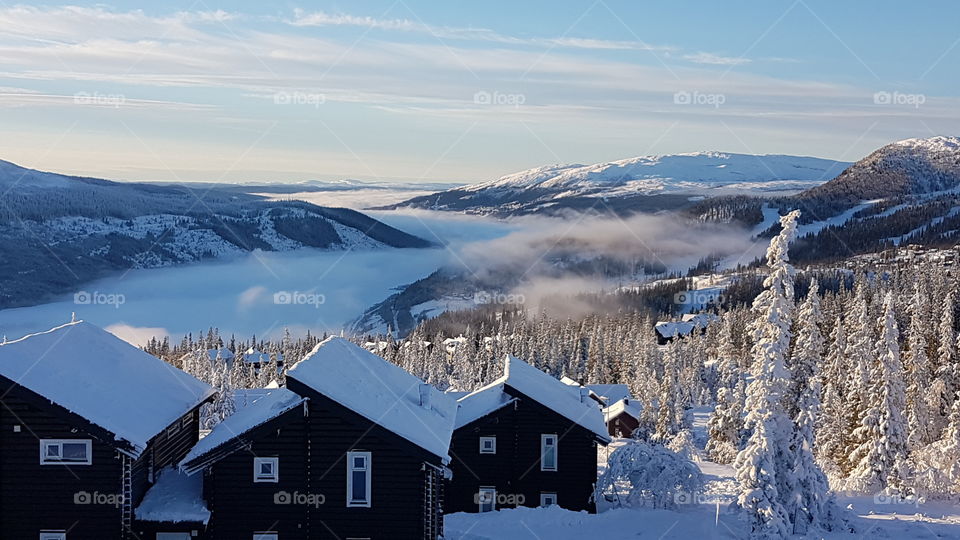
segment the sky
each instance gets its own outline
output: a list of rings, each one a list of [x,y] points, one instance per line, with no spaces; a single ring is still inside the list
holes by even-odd
[[[710,150],[807,155],[852,161],[895,139],[960,134],[960,34],[953,2],[715,1],[502,1],[219,2],[214,0],[177,0],[161,2],[22,4],[0,2],[0,159],[39,169],[124,180],[283,182],[350,178],[386,182],[477,182],[552,163],[592,163],[644,155]]]

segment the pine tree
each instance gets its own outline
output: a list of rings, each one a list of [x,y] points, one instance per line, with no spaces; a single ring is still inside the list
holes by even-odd
[[[793,459],[788,455],[793,422],[785,409],[784,399],[788,391],[790,376],[786,363],[790,342],[790,327],[794,305],[793,267],[789,264],[788,250],[789,244],[795,234],[799,211],[793,211],[781,218],[782,230],[771,242],[767,252],[767,263],[770,273],[764,281],[764,290],[754,301],[753,310],[757,318],[750,328],[754,336],[752,375],[753,379],[747,390],[747,428],[752,431],[746,445],[736,458],[735,465],[740,492],[737,502],[746,514],[751,527],[751,538],[783,538],[789,534],[791,517],[785,505],[785,499],[793,493]]]
[[[790,403],[796,403],[794,418],[795,427],[791,442],[791,450],[794,456],[793,468],[794,492],[788,500],[787,510],[794,524],[794,532],[805,533],[810,526],[830,527],[832,501],[828,495],[829,488],[826,477],[814,458],[815,428],[820,409],[820,381],[818,369],[823,353],[823,339],[820,328],[822,318],[817,280],[813,279],[807,297],[800,310],[798,318],[799,329],[792,359],[792,385]]]
[[[887,293],[884,303],[883,314],[878,321],[880,337],[876,349],[875,383],[871,389],[867,408],[855,433],[855,437],[861,442],[850,457],[855,466],[848,480],[848,487],[856,491],[867,492],[875,490],[883,490],[888,493],[899,493],[904,486],[907,457],[907,428],[902,413],[905,407],[905,392],[898,340],[899,336],[893,306],[893,293]]]

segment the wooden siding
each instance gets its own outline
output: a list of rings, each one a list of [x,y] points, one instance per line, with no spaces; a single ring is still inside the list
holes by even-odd
[[[243,436],[249,448],[239,450],[213,464],[205,474],[205,493],[212,516],[208,537],[230,539],[249,538],[254,531],[277,531],[282,539],[341,539],[345,538],[410,539],[425,538],[425,524],[442,533],[442,519],[430,521],[425,501],[442,502],[443,484],[424,470],[426,462],[440,468],[442,460],[290,378],[287,388],[309,399],[305,417],[302,408],[295,409]],[[371,508],[347,508],[346,503],[346,452],[355,450],[371,452]],[[253,456],[279,456],[279,482],[274,484],[252,482]],[[322,504],[276,504],[278,491],[302,502],[322,500]],[[425,489],[432,476],[434,489],[429,493]]]
[[[576,511],[585,510],[593,512],[595,507],[590,500],[597,477],[597,458],[596,437],[592,433],[533,400],[507,387],[506,392],[519,399],[515,403],[466,425],[455,431],[451,448],[453,477],[446,493],[446,513],[478,511],[476,496],[480,487],[495,487],[498,494],[498,508],[509,508],[516,505],[532,507],[539,506],[541,492],[556,493],[559,506]],[[541,434],[554,434],[558,436],[557,471],[540,471]],[[479,440],[481,436],[496,436],[497,454],[479,454]]]
[[[40,529],[68,529],[70,540],[106,540],[122,538],[121,508],[108,504],[83,504],[83,493],[89,494],[89,499],[111,497],[118,502],[121,491],[122,465],[120,455],[113,446],[78,429],[50,412],[50,407],[37,406],[31,396],[24,396],[23,388],[7,386],[0,401],[0,528],[3,538],[24,539],[38,538]],[[39,465],[39,439],[92,439],[92,464],[80,466]],[[21,432],[13,431],[18,424]]]

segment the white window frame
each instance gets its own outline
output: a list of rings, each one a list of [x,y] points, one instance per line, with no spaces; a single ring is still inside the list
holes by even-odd
[[[558,504],[557,492],[540,492],[540,507],[554,506]],[[552,503],[547,504],[547,499],[552,499]]]
[[[253,540],[279,540],[279,535],[275,532],[254,532],[253,535]]]
[[[253,482],[256,483],[278,483],[279,479],[279,457],[254,457]],[[272,474],[268,475],[261,473],[261,464],[270,464],[272,467]]]
[[[170,426],[166,429],[166,435],[168,439],[176,435],[179,431],[179,422],[176,422]]]
[[[496,436],[481,436],[479,439],[480,446],[479,447],[479,454],[496,454]],[[490,449],[485,448],[485,442],[492,442]]]
[[[39,536],[39,540],[67,540],[66,531],[40,531]]]
[[[371,491],[372,483],[372,471],[371,452],[355,451],[347,452],[347,482],[346,507],[366,507],[368,508],[372,506],[372,495]],[[365,492],[366,496],[365,500],[355,500],[353,497],[354,472],[365,471]],[[364,467],[355,467],[355,458],[364,458]]]
[[[40,439],[39,449],[40,455],[40,465],[92,465],[92,439]],[[63,451],[62,445],[66,443],[69,444],[84,444],[86,449],[86,461],[62,461]],[[49,458],[47,450],[50,447],[58,447],[59,451],[60,460]]]
[[[540,470],[542,471],[553,472],[558,470],[558,438],[556,434],[541,434],[541,449]],[[553,451],[553,462],[552,466],[547,466],[546,459],[547,453],[547,449],[552,447]],[[548,445],[546,441],[552,441],[552,445]]]
[[[188,416],[183,417],[181,421],[181,428],[188,428],[190,425],[192,421],[192,417],[188,415]]]
[[[497,494],[496,487],[492,486],[479,486],[477,494],[478,513],[483,513],[495,511],[496,509]],[[485,502],[484,492],[485,493],[489,494],[489,502]],[[489,509],[485,510],[484,506],[489,506]]]

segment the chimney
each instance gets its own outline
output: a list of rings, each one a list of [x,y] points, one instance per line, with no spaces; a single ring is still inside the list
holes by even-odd
[[[589,392],[590,392],[588,388],[582,386],[579,388],[580,392],[580,401],[582,402],[586,402],[586,401],[589,397]]]
[[[419,388],[419,404],[426,408],[430,408],[431,385],[424,383],[420,383]]]

